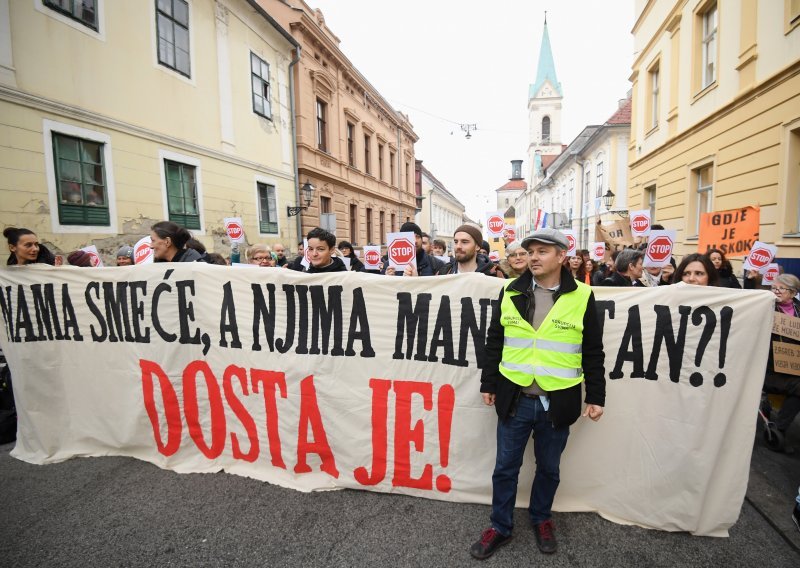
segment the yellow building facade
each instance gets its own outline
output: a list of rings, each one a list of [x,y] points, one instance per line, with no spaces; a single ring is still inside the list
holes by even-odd
[[[94,243],[108,262],[121,244],[134,244],[158,220],[170,219],[189,228],[210,251],[230,253],[222,218],[242,216],[248,242],[291,242],[297,238],[296,225],[286,216],[286,205],[294,204],[296,192],[289,79],[296,42],[257,3],[244,0],[177,0],[76,2],[72,9],[48,0],[0,2],[0,225],[26,227],[37,233],[41,241],[60,254]]]
[[[629,148],[628,209],[653,209],[655,222],[678,231],[678,255],[697,251],[700,214],[706,212],[732,209],[752,205],[760,206],[760,240],[778,245],[778,259],[800,259],[800,2],[793,0],[635,0],[636,20],[633,30],[636,58],[632,66],[633,100],[631,139]]]

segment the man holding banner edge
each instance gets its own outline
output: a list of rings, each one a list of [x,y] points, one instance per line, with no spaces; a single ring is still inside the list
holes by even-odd
[[[498,415],[496,463],[492,479],[493,489],[491,525],[471,547],[470,554],[477,559],[486,559],[511,538],[518,477],[529,435],[533,435],[536,470],[528,511],[541,552],[554,553],[557,547],[551,515],[551,508],[559,482],[559,464],[569,433],[569,427],[581,414],[581,383],[586,381],[586,408],[583,414],[596,422],[602,415],[605,402],[605,378],[602,333],[591,288],[575,280],[563,266],[569,244],[564,234],[554,229],[540,229],[523,240],[521,246],[530,252],[529,270],[505,286],[499,297],[499,308],[493,315],[486,342],[486,361],[481,380],[481,390],[485,404],[494,405]]]

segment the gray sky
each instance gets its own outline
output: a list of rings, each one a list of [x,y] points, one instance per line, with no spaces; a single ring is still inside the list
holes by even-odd
[[[528,85],[535,79],[545,9],[557,75],[564,93],[562,116],[562,143],[569,143],[586,125],[602,123],[617,109],[617,101],[627,95],[633,52],[631,31],[634,21],[633,0],[495,0],[490,3],[443,0],[408,0],[393,3],[379,0],[306,0],[311,7],[322,9],[326,23],[341,40],[340,48],[355,66],[394,107],[408,115],[420,139],[415,148],[416,156],[465,206],[472,219],[482,219],[485,210],[494,208],[495,190],[509,179],[511,159],[525,159],[523,171],[527,172],[528,121],[527,106]],[[456,123],[477,123],[478,129],[468,141]]]

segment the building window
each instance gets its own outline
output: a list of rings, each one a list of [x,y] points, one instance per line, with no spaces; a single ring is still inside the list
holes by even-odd
[[[318,149],[327,152],[328,149],[327,144],[327,125],[326,121],[327,115],[327,104],[321,100],[317,98],[316,103],[317,140],[317,145]]]
[[[259,229],[261,233],[278,234],[278,221],[276,195],[276,190],[275,186],[264,183],[258,182],[257,185],[259,208]]]
[[[158,62],[190,78],[189,4],[184,0],[156,0],[156,8],[158,43]]]
[[[590,187],[591,171],[589,166],[587,163],[586,167],[584,185],[585,183],[584,192],[584,203],[588,203],[590,198]]]
[[[372,244],[373,240],[372,229],[373,229],[372,224],[372,209],[367,207],[366,212],[366,244]]]
[[[602,197],[603,193],[604,166],[604,162],[598,162],[596,166],[596,197]]]
[[[350,220],[349,218],[350,226],[350,238],[351,244],[356,245],[357,241],[357,205],[351,203],[350,208]]]
[[[383,242],[383,240],[386,234],[385,221],[385,212],[380,210],[379,215],[379,242]]]
[[[96,0],[43,0],[44,5],[98,32]]]
[[[327,214],[331,213],[331,197],[321,196],[320,199],[320,210],[322,214]]]
[[[649,125],[651,129],[658,126],[659,110],[659,101],[660,81],[659,64],[657,61],[649,71],[649,89],[650,91],[647,104],[648,104]]]
[[[391,215],[391,232],[395,232],[396,230],[396,216],[393,212]]]
[[[198,201],[196,177],[196,166],[190,165],[166,159],[164,161],[169,220],[174,222],[186,228],[199,230],[201,228]]]
[[[378,144],[378,164],[379,162],[378,176],[380,181],[384,181],[384,154],[385,146],[382,144]]]
[[[390,161],[389,168],[390,166],[390,183],[393,187],[395,184],[395,153],[390,151],[389,155]]]
[[[272,118],[271,111],[270,89],[269,76],[269,65],[255,54],[251,53],[251,76],[253,100],[253,109],[255,113],[270,119]]]
[[[699,234],[700,221],[702,213],[707,213],[711,211],[711,206],[713,183],[713,171],[712,173],[713,164],[710,164],[694,170],[694,177],[696,181],[696,196],[695,235]]]
[[[800,24],[800,0],[785,0],[785,14],[786,24],[785,33],[787,33]]]
[[[542,144],[545,145],[550,144],[550,128],[551,122],[549,116],[544,116],[541,122],[542,138]]]
[[[104,161],[104,144],[61,134],[54,132],[52,136],[58,205],[59,223],[63,225],[82,225],[109,226],[110,220]]]
[[[351,167],[355,167],[355,143],[354,138],[355,132],[355,128],[354,124],[347,122],[347,143],[348,159],[348,163]]]
[[[411,193],[411,183],[410,168],[410,164],[406,161],[405,168],[405,178],[406,190]]]
[[[645,189],[645,194],[647,206],[650,212],[651,222],[655,222],[656,216],[656,186],[651,186],[646,188]]]
[[[364,169],[366,174],[371,174],[371,137],[368,135],[364,135],[364,155],[365,165]]]
[[[717,7],[716,3],[712,3],[701,15],[702,21],[701,54],[702,61],[701,70],[701,89],[706,87],[715,81],[716,77],[717,34]]]

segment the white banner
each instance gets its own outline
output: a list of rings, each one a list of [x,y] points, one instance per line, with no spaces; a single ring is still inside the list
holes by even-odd
[[[239,270],[203,263],[177,263],[115,268],[15,267],[0,269],[0,343],[12,369],[20,430],[13,457],[41,465],[80,456],[129,455],[178,472],[230,472],[305,491],[347,487],[461,502],[490,503],[497,416],[482,403],[479,386],[486,330],[503,281],[477,274],[421,278],[391,278],[362,273],[307,274],[273,268]],[[616,522],[722,537],[738,518],[746,489],[756,418],[770,337],[772,293],[679,285],[651,288],[596,288],[598,312],[604,323],[607,383],[606,413],[598,424],[581,418],[573,427],[563,459],[556,511],[595,511]],[[531,443],[519,485],[518,505],[526,507],[534,468]]]

